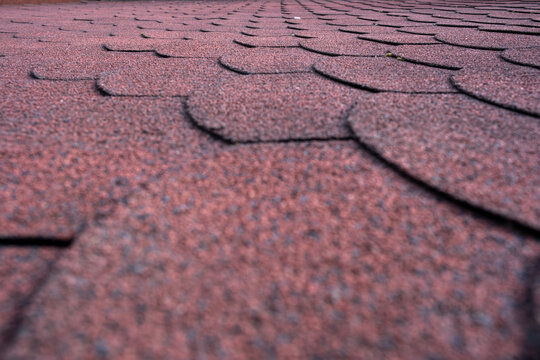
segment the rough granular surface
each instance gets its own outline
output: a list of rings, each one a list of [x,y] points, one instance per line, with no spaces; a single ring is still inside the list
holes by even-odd
[[[0,6],[0,359],[536,359],[540,351],[540,5],[534,1],[369,1],[261,0],[90,2]]]

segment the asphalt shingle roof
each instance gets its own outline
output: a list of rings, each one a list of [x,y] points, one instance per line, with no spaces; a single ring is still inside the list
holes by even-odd
[[[465,359],[534,358],[540,351],[540,5],[534,1],[375,1],[345,0],[95,2],[0,6],[0,359],[150,358]]]

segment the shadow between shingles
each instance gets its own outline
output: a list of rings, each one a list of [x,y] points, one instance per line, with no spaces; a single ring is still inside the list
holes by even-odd
[[[70,235],[57,237],[53,236],[43,236],[39,235],[37,236],[0,236],[0,247],[6,246],[23,247],[46,247],[67,248],[71,246],[74,240],[75,235],[71,236]]]

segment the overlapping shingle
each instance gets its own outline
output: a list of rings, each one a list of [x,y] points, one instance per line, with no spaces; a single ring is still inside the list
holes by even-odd
[[[219,63],[229,69],[242,74],[275,74],[286,73],[307,72],[311,71],[312,65],[323,56],[299,49],[269,48],[258,49],[250,48],[235,48],[231,46],[225,54],[219,58]]]
[[[503,107],[540,117],[540,70],[534,68],[522,66],[500,61],[487,66],[479,67],[474,66],[461,70],[452,76],[451,80],[453,85],[461,91],[472,96]]]
[[[401,32],[411,34],[431,36],[435,35],[441,31],[438,27],[430,25],[431,26],[405,26],[395,30],[398,32]]]
[[[106,51],[98,44],[81,48],[70,46],[60,46],[56,48],[56,53],[47,51],[53,59],[37,60],[30,71],[32,76],[38,79],[49,80],[89,80],[96,79],[99,73],[125,67],[129,67],[133,62],[145,56],[140,54],[138,58],[126,53]]]
[[[2,96],[0,104],[3,110],[0,132],[2,178],[0,232],[0,237],[27,237],[38,236],[45,239],[72,238],[88,220],[100,213],[107,213],[119,199],[128,194],[151,173],[151,163],[157,161],[156,154],[164,154],[176,148],[198,149],[199,138],[188,135],[195,131],[186,126],[186,119],[182,114],[183,103],[181,99],[151,99],[129,98],[117,99],[99,96],[89,81],[67,82],[56,82],[35,80],[1,82]],[[115,178],[124,179],[117,185]],[[127,147],[133,148],[126,154]]]
[[[519,26],[513,25],[515,26],[503,25],[484,25],[479,27],[479,31],[497,32],[502,33],[523,34],[530,35],[540,35],[540,28],[535,27]]]
[[[467,29],[458,29],[446,32],[435,36],[435,38],[440,41],[452,45],[479,49],[496,50],[502,50],[519,47],[527,47],[540,46],[540,38],[533,35],[512,34],[504,33],[498,33]]]
[[[235,37],[234,42],[249,47],[294,47],[298,46],[299,41],[303,39],[290,35],[292,36],[247,36],[242,34],[239,36]]]
[[[538,252],[538,245],[529,237],[521,238],[489,221],[472,218],[468,213],[411,184],[351,143],[331,144],[270,144],[230,149],[203,162],[199,160],[184,162],[179,170],[167,172],[144,193],[137,194],[101,224],[88,230],[57,264],[57,269],[29,307],[16,345],[7,351],[10,358],[25,358],[35,353],[52,357],[60,352],[68,359],[84,354],[94,358],[104,354],[113,358],[146,356],[160,358],[228,354],[236,358],[373,357],[421,358],[428,354],[443,354],[449,358],[512,356],[520,352],[523,335],[519,314],[525,311],[515,297],[527,284],[526,268]]]
[[[106,94],[114,96],[187,96],[195,87],[211,78],[225,77],[230,73],[219,66],[215,60],[186,58],[182,59],[154,57],[145,61],[141,59],[131,67],[125,67],[101,73],[96,82],[97,87]]]
[[[540,196],[537,172],[540,162],[538,155],[540,148],[537,137],[540,132],[540,125],[535,118],[517,114],[485,104],[462,95],[420,95],[398,94],[375,94],[362,98],[349,114],[348,121],[358,138],[390,161],[424,181],[454,196],[540,229]]]
[[[242,49],[242,46],[231,41],[227,42],[219,41],[197,40],[186,40],[180,41],[173,42],[157,47],[155,51],[158,55],[166,57],[187,58],[217,58],[226,53],[233,51],[238,48]]]
[[[352,105],[356,96],[360,95],[358,91],[311,74],[285,74],[283,75],[255,75],[221,78],[195,90],[188,99],[188,112],[198,125],[219,136],[233,142],[277,141],[278,140],[305,139],[346,138],[350,136],[344,122],[345,111]]]
[[[447,78],[453,73],[449,70],[436,68],[402,61],[389,57],[360,58],[358,57],[340,57],[336,58],[328,58],[315,63],[314,68],[316,71],[330,78],[353,86],[372,91],[422,92],[454,92]]]
[[[131,38],[120,37],[116,37],[109,39],[103,42],[102,46],[107,50],[111,51],[134,52],[152,52],[155,48],[161,44],[166,43],[172,41],[169,39],[145,39],[141,37],[135,36]]]
[[[321,54],[333,56],[343,55],[350,56],[381,56],[385,54],[389,47],[388,45],[361,40],[353,36],[347,36],[346,34],[334,33],[336,32],[314,39],[301,40],[299,44],[302,48]]]
[[[440,43],[431,36],[411,34],[401,33],[390,33],[388,34],[382,33],[380,34],[374,34],[360,35],[359,38],[365,40],[386,44],[395,45],[418,45],[436,44]]]
[[[481,67],[482,65],[487,66],[497,59],[498,53],[490,51],[452,46],[445,44],[437,45],[406,45],[393,47],[389,47],[391,54],[395,56],[411,62],[432,66],[457,70],[473,66],[477,68]]]
[[[540,350],[537,339],[540,216],[539,149],[538,5],[525,1],[472,2],[268,0],[206,2],[188,0],[173,2],[102,2],[0,7],[0,260],[0,358],[243,358],[533,359]]]
[[[504,60],[521,65],[530,66],[537,68],[540,68],[540,47],[534,47],[530,48],[517,48],[505,50],[501,55]]]

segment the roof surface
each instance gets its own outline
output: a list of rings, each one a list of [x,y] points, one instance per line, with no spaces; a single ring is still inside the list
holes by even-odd
[[[534,358],[540,349],[540,5],[535,1],[452,1],[271,0],[254,1],[96,2],[0,7],[0,359],[150,358],[463,359]]]

